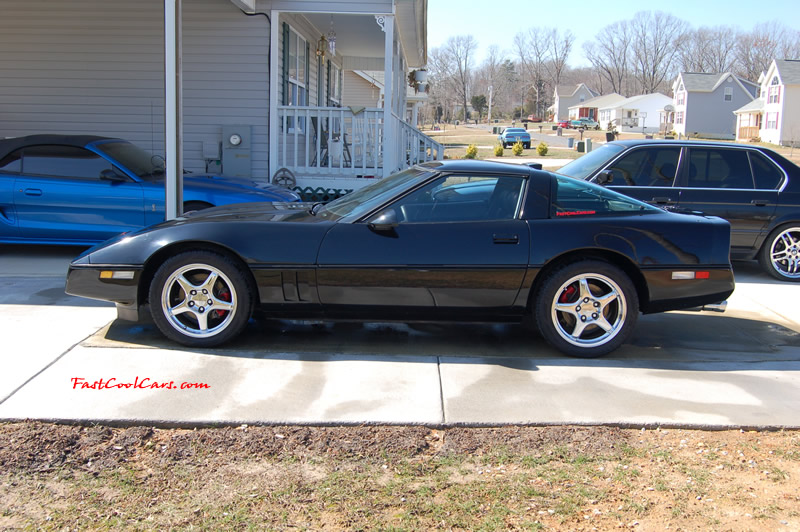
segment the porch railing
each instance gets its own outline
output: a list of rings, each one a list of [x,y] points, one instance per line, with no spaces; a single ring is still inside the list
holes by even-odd
[[[300,106],[278,106],[279,131],[278,144],[278,168],[287,168],[299,177],[382,177],[384,172],[384,150],[394,150],[390,171],[405,168],[416,163],[443,158],[444,151],[442,145],[392,114],[391,135],[394,139],[393,146],[387,146],[384,137],[384,113],[382,108],[347,108]]]
[[[739,139],[745,139],[758,138],[760,135],[760,127],[739,127]]]

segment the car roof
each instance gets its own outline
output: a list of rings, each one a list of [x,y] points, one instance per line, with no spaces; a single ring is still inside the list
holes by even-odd
[[[608,143],[627,147],[640,146],[652,144],[675,144],[691,146],[735,147],[742,148],[747,148],[763,150],[768,149],[760,146],[729,142],[719,141],[687,140],[671,139],[629,139],[625,140],[618,140]]]
[[[0,140],[0,158],[4,157],[9,153],[20,148],[28,146],[51,144],[65,145],[78,147],[82,147],[92,142],[107,140],[122,140],[113,138],[93,135],[70,135],[48,134],[37,134]]]
[[[530,176],[532,172],[537,171],[523,164],[519,164],[476,160],[469,160],[461,159],[459,160],[433,161],[418,165],[418,167],[426,171],[449,172],[497,173],[508,175]]]

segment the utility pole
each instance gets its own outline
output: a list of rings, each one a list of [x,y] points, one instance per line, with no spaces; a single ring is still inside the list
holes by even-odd
[[[491,124],[492,118],[492,106],[493,90],[493,86],[489,85],[488,89],[489,93],[488,112],[488,123]]]

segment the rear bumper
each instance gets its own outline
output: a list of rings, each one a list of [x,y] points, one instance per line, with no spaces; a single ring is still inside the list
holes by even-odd
[[[726,300],[733,293],[735,286],[733,271],[730,267],[717,268],[713,269],[707,268],[694,268],[695,270],[709,272],[708,279],[673,279],[672,274],[675,269],[643,272],[649,291],[649,299],[642,309],[644,314],[674,310],[680,310],[717,304]],[[681,267],[681,272],[693,269]]]

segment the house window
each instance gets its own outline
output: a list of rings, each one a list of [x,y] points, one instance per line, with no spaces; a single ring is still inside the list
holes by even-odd
[[[306,94],[307,88],[307,81],[306,77],[308,58],[308,51],[305,39],[298,34],[290,26],[289,41],[289,55],[288,66],[289,92],[288,105],[302,106],[307,104]]]
[[[778,129],[778,123],[779,113],[775,112],[776,113],[766,113],[766,129]]]
[[[676,98],[676,105],[685,105],[685,92],[681,91],[677,93]]]
[[[679,111],[675,113],[675,124],[683,124],[684,122],[684,113],[683,111]]]
[[[341,77],[341,70],[336,64],[331,64],[330,95],[330,100],[336,104],[340,104],[341,100],[342,81]]]
[[[780,103],[780,92],[781,86],[771,85],[768,89],[768,95],[767,102],[771,104],[776,103]]]
[[[733,92],[733,88],[731,87],[725,87],[724,92],[724,101],[732,101]]]

